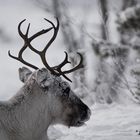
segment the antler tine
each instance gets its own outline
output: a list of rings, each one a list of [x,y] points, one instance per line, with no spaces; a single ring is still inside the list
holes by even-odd
[[[57,17],[56,19],[57,23],[55,28],[55,26],[51,21],[45,18],[43,19],[50,23],[53,27],[54,31],[54,33],[52,37],[45,47],[43,51],[44,51],[44,53],[47,51],[48,47],[52,44],[56,37],[58,33],[59,27],[59,21]]]
[[[51,24],[53,28],[56,28],[53,22],[45,18],[43,19],[45,20]],[[57,23],[58,21],[59,23],[58,18],[55,18],[57,19]]]
[[[14,59],[21,62],[26,65],[34,69],[38,69],[39,68],[25,61],[22,57],[21,55],[21,57],[17,57],[13,56],[10,52],[10,51],[9,49],[8,54],[9,56]],[[22,53],[24,51],[22,50],[19,52]],[[24,50],[25,50],[25,49],[24,48]]]
[[[63,74],[62,76],[67,80],[71,82],[73,81],[67,77],[67,76]]]
[[[64,51],[65,55],[65,59],[63,60],[61,64],[59,64],[59,65],[52,67],[58,71],[60,71],[62,67],[68,63],[72,63],[68,61],[68,55],[66,51]]]
[[[83,57],[81,53],[77,52],[77,53],[80,57],[80,61],[78,65],[71,69],[66,71],[60,72],[61,75],[64,75],[72,72],[84,67],[83,62]]]
[[[21,48],[19,52],[18,57],[14,56],[10,53],[10,49],[8,52],[8,55],[12,58],[19,61],[28,66],[34,69],[38,69],[39,68],[25,61],[22,56],[23,52],[26,50],[27,46],[27,45],[28,44],[24,43],[23,47]],[[18,26],[18,31],[19,35],[24,39],[24,42],[25,40],[28,35],[29,30],[30,26],[30,24],[28,25],[27,30],[25,35],[22,33],[21,28],[21,24],[27,19],[25,19],[21,21]]]
[[[30,26],[30,24],[29,22],[27,29],[25,36],[29,37],[28,36]]]
[[[21,37],[24,38],[25,35],[21,32],[21,27],[22,23],[26,21],[26,19],[25,19],[21,21],[18,26],[18,32]]]

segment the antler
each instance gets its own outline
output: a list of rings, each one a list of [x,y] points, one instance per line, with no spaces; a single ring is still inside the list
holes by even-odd
[[[76,53],[80,56],[80,60],[81,59],[78,65],[71,69],[66,71],[62,71],[62,67],[66,65],[67,63],[71,63],[68,60],[68,55],[66,51],[65,54],[65,59],[58,65],[54,67],[50,67],[49,64],[48,65],[45,55],[46,57],[46,52],[50,45],[52,44],[56,37],[59,29],[59,21],[57,17],[57,24],[56,26],[49,20],[45,18],[43,19],[48,22],[53,26],[47,29],[44,29],[38,32],[30,37],[28,37],[29,30],[30,26],[30,22],[28,25],[26,33],[24,35],[21,31],[21,24],[27,19],[25,19],[19,23],[18,28],[18,32],[21,37],[24,41],[24,45],[23,46],[19,52],[18,57],[12,56],[9,50],[8,55],[14,59],[15,59],[32,68],[37,69],[39,68],[25,61],[22,56],[23,53],[26,49],[28,47],[34,52],[39,55],[42,61],[45,66],[51,73],[55,75],[60,76],[62,75],[63,77],[71,82],[72,82],[65,74],[71,73],[72,72],[78,69],[83,67],[83,57],[80,53]],[[38,37],[39,36],[44,34],[50,31],[52,28],[54,31],[53,35],[42,51],[40,51],[36,49],[31,45],[31,41]]]
[[[64,61],[60,64],[59,65],[54,67],[55,71],[56,69],[60,76],[61,74],[63,77],[71,82],[73,82],[64,74],[67,74],[77,70],[84,67],[83,62],[83,58],[82,54],[81,54],[77,52],[77,53],[80,57],[81,58],[79,64],[73,68],[69,70],[65,71],[62,71],[62,67],[66,65],[68,63],[72,63],[68,61],[68,55],[66,51],[65,54],[66,55]]]

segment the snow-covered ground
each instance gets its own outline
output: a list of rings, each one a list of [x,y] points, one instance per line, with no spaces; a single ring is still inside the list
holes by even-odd
[[[127,102],[124,104],[114,104],[110,106],[100,105],[96,104],[91,106],[92,114],[91,119],[87,122],[85,126],[80,127],[76,128],[69,128],[60,125],[54,126],[49,129],[49,136],[51,140],[140,140],[140,135],[138,135],[140,128],[140,107],[137,105],[135,105],[131,102]],[[40,9],[29,3],[26,3],[21,0],[17,2],[14,0],[6,0],[4,1],[0,0],[0,18],[1,16],[0,26],[4,31],[6,36],[11,38],[11,41],[6,43],[1,37],[0,40],[0,100],[6,100],[12,96],[13,96],[16,91],[23,85],[19,80],[17,71],[19,67],[23,66],[23,65],[9,58],[7,53],[10,48],[12,53],[16,55],[23,42],[20,38],[17,33],[17,25],[22,19],[27,18],[27,23],[31,22],[32,33],[46,27],[45,22],[42,21],[44,17],[48,18],[52,18],[48,13],[48,15]],[[54,64],[59,62],[63,59],[64,55],[63,53],[65,49],[62,44],[61,33],[59,33],[57,39],[49,50],[48,55],[49,62]],[[40,66],[40,61],[33,56],[28,52],[25,56],[28,60],[33,61],[35,64]],[[97,22],[96,18],[97,16],[96,14],[94,20]],[[27,25],[25,22],[24,27]]]
[[[52,137],[52,140],[139,140],[140,138],[139,132],[135,132],[140,130],[140,107],[132,104],[128,105],[115,105],[115,104],[111,106],[97,105],[95,105],[91,107],[92,113],[91,119],[88,121],[86,125],[78,128],[70,128],[70,129],[63,126],[55,126],[55,130],[51,128],[50,132],[49,133],[51,139]]]

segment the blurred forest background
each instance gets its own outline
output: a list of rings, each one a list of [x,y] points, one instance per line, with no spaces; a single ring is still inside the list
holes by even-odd
[[[0,98],[5,99],[11,97],[21,84],[18,79],[17,69],[23,65],[16,62],[8,57],[7,52],[10,49],[12,53],[16,55],[23,42],[17,34],[17,26],[19,22],[25,18],[27,18],[27,23],[31,22],[32,29],[31,34],[42,28],[47,28],[43,20],[44,17],[50,19],[56,24],[55,17],[58,17],[61,27],[58,36],[56,40],[50,49],[47,56],[49,63],[53,65],[62,61],[64,57],[63,52],[66,50],[69,54],[69,58],[73,66],[77,64],[78,59],[76,52],[82,53],[84,57],[84,68],[70,75],[72,82],[72,87],[79,97],[83,98],[88,104],[98,103],[105,104],[132,102],[139,104],[140,102],[140,40],[140,9],[139,0],[85,0],[18,0],[20,1],[12,0],[0,0],[0,15],[1,19],[0,26],[0,60],[1,66],[0,73],[1,75],[0,84],[1,93]],[[37,65],[40,65],[40,61],[33,56],[32,56],[31,52],[26,52],[25,57]],[[48,40],[45,37],[35,42],[39,46],[43,46],[43,41]],[[26,29],[26,25],[22,28]]]

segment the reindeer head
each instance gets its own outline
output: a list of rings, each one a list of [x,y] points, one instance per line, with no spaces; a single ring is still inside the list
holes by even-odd
[[[34,69],[36,70],[33,72],[29,70],[30,69],[24,67],[19,69],[19,73],[20,79],[23,83],[30,82],[31,78],[32,79],[36,82],[37,86],[41,92],[43,97],[45,98],[47,102],[50,102],[48,107],[50,111],[50,114],[53,119],[53,123],[61,123],[66,125],[70,127],[71,126],[79,126],[83,125],[85,121],[89,119],[91,113],[89,108],[77,97],[71,89],[67,81],[62,80],[60,76],[63,76],[66,80],[71,81],[66,75],[67,74],[72,72],[78,69],[83,67],[83,59],[82,54],[78,53],[81,59],[78,65],[71,69],[70,70],[62,71],[62,67],[66,64],[71,62],[68,61],[68,55],[66,51],[65,53],[65,57],[64,61],[60,64],[56,66],[52,67],[49,66],[46,60],[45,55],[48,48],[55,39],[59,29],[59,22],[57,18],[57,24],[56,28],[55,26],[52,22],[47,19],[44,20],[48,21],[52,26],[53,27],[46,29],[42,30],[30,37],[28,37],[28,35],[30,24],[29,24],[25,35],[21,31],[21,25],[25,20],[21,21],[18,26],[18,30],[19,34],[22,38],[24,40],[24,44],[20,51],[18,55],[18,57],[12,56],[9,50],[9,56],[13,58]],[[22,56],[23,53],[27,47],[40,56],[41,59],[46,68],[39,69],[39,68],[25,61]],[[42,51],[39,51],[32,46],[31,43],[32,40],[41,35],[46,33],[54,28],[54,33],[52,37],[48,43]]]
[[[84,124],[84,122],[88,120],[90,116],[91,112],[89,108],[79,99],[71,89],[68,83],[69,82],[64,81],[60,76],[57,76],[52,74],[45,68],[39,69],[33,72],[32,72],[28,69],[24,67],[22,68],[20,68],[19,71],[20,80],[25,83],[25,84],[30,82],[30,80],[34,79],[39,88],[38,91],[42,90],[41,91],[43,97],[49,104],[46,109],[47,109],[51,110],[49,111],[52,119],[52,123],[60,123],[70,127],[71,126],[80,126]]]

